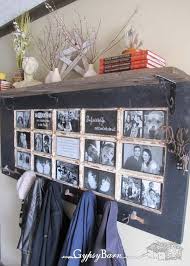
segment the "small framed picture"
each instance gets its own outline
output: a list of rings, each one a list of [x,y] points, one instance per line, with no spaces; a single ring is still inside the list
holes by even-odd
[[[115,164],[115,143],[113,142],[104,141],[94,140],[89,139],[85,141],[85,161],[94,162],[92,163],[97,163],[105,165],[114,166]]]
[[[80,110],[76,109],[64,109],[66,110],[61,110],[57,111],[57,130],[67,132],[80,132]]]
[[[30,137],[30,133],[28,132],[21,132],[17,131],[17,147],[28,149],[30,149],[31,144]]]
[[[52,173],[52,160],[49,158],[39,156],[35,155],[34,158],[34,166],[35,172],[39,173],[37,174],[42,174],[47,176],[50,177],[51,177]]]
[[[52,111],[34,111],[34,128],[37,129],[51,130],[52,128]]]
[[[162,111],[157,111],[151,110],[153,111],[144,111],[144,138],[153,139],[157,139],[161,140],[164,139],[165,135],[163,128],[164,125],[166,125],[166,112]]]
[[[17,167],[27,170],[30,170],[31,168],[31,154],[29,153],[18,151],[17,150],[16,155]]]
[[[52,136],[47,134],[35,133],[34,136],[34,150],[39,152],[43,152],[49,154],[53,153],[52,152]]]
[[[116,110],[96,111],[92,111],[88,110],[90,111],[86,111],[85,122],[85,132],[88,133],[106,135],[116,135],[117,133],[117,112]]]
[[[124,120],[123,135],[127,137],[136,138],[142,138],[143,136],[143,111],[124,111]]]
[[[31,126],[31,112],[29,111],[16,111],[16,127],[21,129],[22,128],[30,128]]]
[[[161,183],[146,180],[142,180],[142,205],[151,208],[156,209],[160,209],[161,205],[161,193],[162,187]]]
[[[74,159],[79,159],[80,153],[80,139],[76,138],[72,138],[64,137],[57,136],[56,139],[56,153],[59,157],[60,156],[66,157]]]
[[[127,144],[123,144],[123,168],[125,169],[142,172],[158,175],[162,175],[164,174],[165,162],[164,164],[165,154],[165,148],[157,146],[149,146],[145,145],[135,144],[125,143]]]
[[[56,176],[57,180],[59,180],[73,185],[78,186],[79,184],[79,166],[74,164],[68,163],[61,161],[57,160],[56,163]]]
[[[134,203],[141,204],[141,191],[142,181],[141,179],[129,176],[122,176],[121,187],[121,199],[134,202]]]
[[[84,187],[88,189],[96,191],[100,193],[114,197],[115,189],[115,175],[111,173],[90,168],[85,167],[84,172]]]

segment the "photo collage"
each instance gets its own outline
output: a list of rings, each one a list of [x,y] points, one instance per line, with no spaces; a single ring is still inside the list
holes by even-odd
[[[163,181],[164,183],[166,152],[165,144],[161,145],[159,141],[164,139],[164,135],[162,127],[166,124],[167,110],[155,110],[149,109],[139,110],[117,109],[56,109],[51,110],[23,110],[15,111],[15,161],[16,167],[26,170],[32,169],[38,174],[48,178],[53,178],[68,185],[92,190],[96,193],[106,197],[114,198],[128,204],[133,203],[140,207],[144,207],[157,210],[161,208]],[[122,128],[118,128],[118,120],[123,117],[123,123]]]

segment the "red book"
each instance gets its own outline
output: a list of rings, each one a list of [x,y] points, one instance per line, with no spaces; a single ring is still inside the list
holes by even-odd
[[[126,66],[122,68],[121,67],[110,69],[99,69],[99,74],[108,73],[119,72],[129,70],[131,69],[130,65],[128,66]]]
[[[140,50],[142,49],[138,50],[130,51],[128,54],[126,50],[125,49],[122,53],[123,55],[126,54],[126,55],[129,54],[132,56],[143,55],[148,55],[157,59],[158,60],[164,62],[162,63],[166,63],[166,60],[160,56],[153,52],[149,50]]]
[[[149,55],[145,54],[146,55],[132,55],[131,58],[131,62],[134,62],[142,60],[149,60],[157,64],[164,66],[167,65],[162,61],[157,59]]]
[[[154,66],[154,67],[158,67],[159,68],[164,66],[157,63],[153,62],[155,61],[149,60],[140,60],[138,61],[131,62],[131,66],[140,65],[144,65],[148,64]]]

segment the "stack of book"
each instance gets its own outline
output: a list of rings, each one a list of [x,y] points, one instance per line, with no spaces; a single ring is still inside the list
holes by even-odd
[[[152,52],[148,50],[137,50],[126,53],[125,53],[121,55],[105,58],[101,58],[99,62],[99,74],[117,72],[136,69],[147,68],[158,68],[166,66],[166,62],[163,58]]]

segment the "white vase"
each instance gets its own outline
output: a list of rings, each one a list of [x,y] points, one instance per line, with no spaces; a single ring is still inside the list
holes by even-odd
[[[61,78],[58,68],[55,68],[54,71],[49,71],[49,72],[46,78],[45,79],[45,83],[60,82],[61,80]]]
[[[94,68],[94,65],[93,64],[89,64],[87,72],[84,74],[84,77],[90,77],[98,75],[97,74],[97,73]]]

